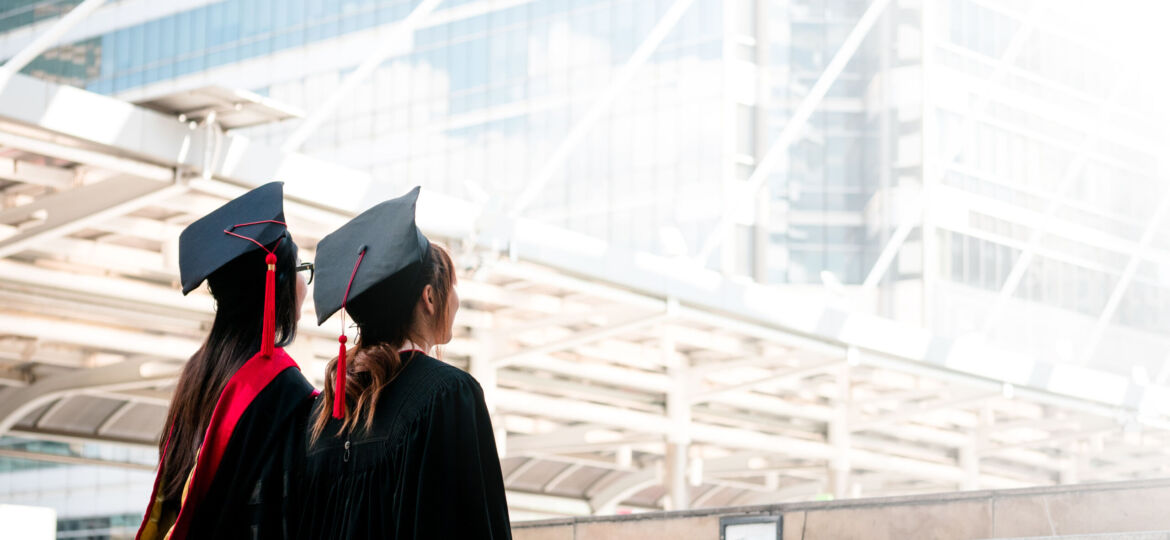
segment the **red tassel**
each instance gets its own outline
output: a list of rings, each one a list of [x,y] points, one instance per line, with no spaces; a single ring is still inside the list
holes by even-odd
[[[333,412],[333,418],[342,419],[345,414],[345,396],[346,362],[347,351],[345,346],[347,339],[345,335],[345,308],[356,273],[363,259],[367,248],[363,246],[356,261],[343,298],[340,310],[340,317],[342,325],[342,332],[339,338],[340,345],[337,366],[336,381]]]
[[[333,417],[337,419],[343,419],[345,412],[346,363],[347,355],[346,345],[347,338],[344,334],[339,337],[339,351],[335,381],[335,393],[333,407]]]
[[[263,317],[261,355],[271,358],[272,356],[275,344],[275,266],[278,258],[272,253],[268,253],[266,257],[267,268],[265,286],[264,313]]]

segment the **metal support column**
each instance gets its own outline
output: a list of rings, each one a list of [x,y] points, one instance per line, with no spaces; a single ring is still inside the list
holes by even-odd
[[[994,412],[989,402],[984,402],[980,408],[979,420],[976,429],[969,434],[969,440],[959,448],[958,456],[959,466],[964,471],[965,476],[959,487],[965,491],[976,490],[980,489],[980,449],[986,445],[987,435],[994,422]]]
[[[850,492],[850,474],[851,466],[850,455],[851,439],[849,423],[849,405],[851,392],[850,367],[847,363],[838,367],[837,376],[837,403],[834,407],[834,420],[828,425],[828,441],[834,450],[834,455],[829,464],[828,476],[830,492],[836,500],[848,497]]]
[[[471,357],[469,363],[469,372],[479,383],[483,391],[485,400],[490,416],[492,417],[498,455],[502,459],[507,457],[507,442],[506,431],[501,420],[497,415],[496,398],[498,386],[498,367],[493,358],[498,347],[496,338],[488,333],[477,330],[475,338],[481,345]]]
[[[676,354],[674,340],[665,331],[661,343],[664,359],[675,359],[676,363],[668,368],[673,384],[667,396],[666,406],[670,429],[666,438],[665,472],[664,480],[668,498],[665,506],[667,510],[684,510],[689,508],[690,494],[687,475],[690,446],[691,403],[688,395],[689,379],[687,360]]]

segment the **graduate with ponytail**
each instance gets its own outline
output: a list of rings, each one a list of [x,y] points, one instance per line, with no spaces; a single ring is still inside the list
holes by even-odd
[[[297,270],[312,268],[297,264],[297,248],[284,224],[282,184],[274,182],[254,189],[188,226],[180,235],[180,275],[185,295],[207,280],[217,310],[207,339],[183,367],[160,439],[160,465],[149,504],[136,538],[142,540],[201,538],[289,538],[289,504],[286,471],[294,466],[303,437],[304,419],[312,402],[313,388],[282,348],[293,340],[307,283]]]
[[[453,264],[446,250],[429,242],[414,223],[418,187],[406,195],[374,206],[319,242],[316,253],[317,279],[314,298],[319,324],[341,309],[342,315],[339,356],[328,365],[324,393],[318,397],[309,419],[306,462],[297,491],[303,505],[296,530],[302,539],[510,539],[510,526],[502,476],[492,428],[481,387],[470,374],[429,356],[433,347],[450,342],[458,302]],[[357,326],[357,338],[351,349],[345,331],[346,312]]]

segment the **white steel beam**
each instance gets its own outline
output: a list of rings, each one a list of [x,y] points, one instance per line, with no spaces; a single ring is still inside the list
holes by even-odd
[[[851,418],[851,428],[855,431],[862,431],[871,430],[881,426],[899,423],[923,415],[946,409],[968,406],[1001,396],[999,392],[991,393],[975,392],[970,394],[948,399],[939,400],[922,404],[908,408],[903,407],[892,413],[885,413],[873,418],[865,418],[855,415]]]
[[[158,451],[157,440],[153,441],[136,440],[127,438],[107,436],[98,437],[91,434],[85,434],[71,433],[54,430],[32,429],[24,429],[13,427],[7,431],[5,435],[30,439],[58,442],[69,444],[85,444],[97,442],[113,444],[148,450]]]
[[[500,379],[505,386],[531,391],[540,392],[555,389],[557,393],[565,397],[573,397],[590,400],[601,401],[637,410],[653,410],[661,407],[659,397],[634,388],[623,388],[619,382],[600,380],[597,385],[590,381],[572,378],[551,377],[543,373],[530,373],[519,370],[511,369],[501,373]]]
[[[55,416],[64,408],[68,401],[68,398],[61,398],[52,403],[37,419],[34,424],[34,428],[43,428]]]
[[[388,58],[394,55],[408,53],[413,47],[413,34],[416,28],[435,8],[442,0],[423,0],[400,22],[392,26],[388,31],[389,35],[383,38],[382,46],[372,51],[353,71],[349,73],[336,89],[302,121],[284,143],[282,150],[286,152],[296,152],[308,138],[334,111],[351,92],[364,81]]]
[[[1170,379],[1170,355],[1169,353],[1163,362],[1159,372],[1155,375],[1154,384],[1160,386],[1164,386]]]
[[[1096,466],[1085,472],[1090,475],[1093,481],[1101,481],[1122,480],[1134,478],[1145,479],[1165,476],[1170,470],[1170,456],[1164,452],[1155,452],[1149,455],[1140,457],[1136,456],[1127,456],[1124,460],[1105,466]]]
[[[8,146],[89,166],[157,180],[171,182],[181,177],[202,176],[206,169],[211,169],[211,178],[241,187],[255,187],[276,178],[284,181],[286,198],[318,208],[351,213],[361,209],[363,197],[372,180],[369,174],[299,154],[284,152],[231,133],[217,137],[221,150],[210,164],[205,159],[211,126],[191,128],[169,116],[105,96],[16,74],[0,92],[0,120],[25,125],[30,136],[10,132],[0,133],[0,146]],[[327,186],[319,178],[331,178]]]
[[[774,167],[786,159],[789,146],[800,138],[809,119],[853,56],[890,1],[886,0],[873,0],[855,25],[813,86],[797,107],[776,140],[769,148],[746,181],[747,186],[742,192],[745,199],[736,203],[747,203],[753,200]],[[716,227],[708,235],[702,245],[697,257],[701,264],[707,260],[727,236],[735,218],[726,208]],[[740,206],[732,203],[728,208]]]
[[[619,95],[633,79],[637,72],[647,61],[693,3],[695,0],[675,0],[637,48],[620,68],[606,87],[580,119],[573,126],[565,138],[557,147],[515,200],[508,214],[513,217],[520,215],[533,202],[545,186],[560,169],[571,152],[583,140],[590,130],[602,117]]]
[[[862,288],[866,290],[875,288],[889,269],[894,259],[914,228],[919,224],[921,210],[925,207],[925,202],[920,200],[916,206],[904,210],[898,226],[877,258],[874,265],[863,281]]]
[[[594,279],[569,275],[559,269],[537,266],[527,263],[506,260],[492,261],[491,268],[493,273],[498,272],[513,278],[546,285],[613,302],[626,307],[634,307],[651,311],[670,308],[670,302],[625,288],[613,287]]]
[[[948,213],[965,218],[970,211],[1012,223],[1027,229],[1043,228],[1047,230],[1046,237],[1059,238],[1062,243],[1070,242],[1083,246],[1111,252],[1127,252],[1136,247],[1139,239],[1137,234],[1132,235],[1102,229],[1093,225],[1088,225],[1066,218],[1055,218],[1051,226],[1045,224],[1045,218],[1041,210],[1034,211],[1007,202],[984,197],[970,197],[968,193],[953,186],[937,186],[932,199],[932,213]],[[1035,248],[1035,255],[1056,261],[1106,273],[1114,271],[1112,265],[1091,259],[1088,255],[1074,253],[1053,244],[1058,242],[1043,242]],[[966,219],[947,221],[947,228],[973,237],[998,243],[1022,251],[1028,249],[1027,238],[1018,239],[973,227]],[[1155,248],[1141,254],[1145,259],[1156,264],[1170,264],[1170,250]],[[1032,193],[1046,198],[1047,193]]]
[[[133,405],[137,404],[150,405],[165,408],[170,407],[172,396],[172,392],[163,390],[147,389],[132,389],[119,391],[87,390],[83,392],[85,395],[112,400],[121,400]]]
[[[578,312],[567,312],[545,316],[522,322],[513,322],[502,318],[500,327],[493,328],[493,332],[503,336],[513,336],[536,330],[545,330],[570,326],[578,326],[587,324],[596,317],[604,317],[607,321],[612,317],[630,313],[629,307],[624,305],[602,309]]]
[[[577,332],[568,337],[546,344],[528,347],[523,350],[495,358],[492,362],[496,367],[503,367],[530,359],[569,349],[597,341],[615,335],[619,335],[657,323],[668,317],[667,313],[658,313],[648,316],[637,317],[608,326]]]
[[[697,509],[700,508],[704,508],[709,501],[717,495],[723,492],[725,488],[724,486],[715,484],[711,486],[692,501],[692,507]]]
[[[60,37],[87,17],[105,2],[105,0],[84,0],[11,58],[0,67],[0,88],[6,85],[13,75],[17,73],[45,51],[57,43]]]
[[[96,465],[108,467],[115,467],[134,470],[153,471],[157,470],[157,465],[126,462],[79,456],[56,454],[44,452],[37,452],[8,448],[0,448],[0,457],[72,465]]]
[[[712,312],[712,308],[701,306],[695,308],[683,306],[675,310],[680,319],[707,324],[729,331],[808,352],[824,355],[830,357],[837,357],[845,354],[847,348],[843,345],[822,339],[806,336],[801,333],[786,331],[765,325],[736,318],[723,316]]]
[[[722,361],[710,361],[696,366],[692,366],[691,373],[694,376],[704,376],[711,373],[723,372],[729,370],[739,369],[747,367],[763,369],[777,367],[778,364],[783,365],[791,361],[793,354],[787,354],[776,356],[760,356]]]
[[[691,402],[693,404],[710,401],[717,396],[749,391],[759,386],[780,381],[792,379],[799,379],[827,372],[844,363],[844,360],[834,360],[810,365],[797,367],[745,382],[702,391],[692,395]]]
[[[30,337],[48,342],[63,343],[99,350],[116,351],[172,360],[186,361],[199,347],[199,341],[177,337],[157,335],[145,332],[32,316],[0,313],[0,326],[6,334]]]
[[[628,463],[622,462],[620,457],[615,459],[609,457],[604,454],[585,452],[579,452],[577,453],[547,454],[539,456],[535,456],[547,462],[551,462],[561,464],[575,464],[602,469],[612,472],[626,472],[636,470]],[[620,455],[620,448],[618,454]]]
[[[569,464],[551,479],[540,489],[545,492],[550,492],[554,490],[564,481],[581,469],[584,465],[577,463]]]
[[[21,251],[36,257],[41,266],[47,269],[79,270],[73,275],[82,274],[86,272],[139,277],[146,278],[155,282],[170,281],[177,275],[177,268],[168,268],[168,263],[162,252],[147,249],[143,249],[97,240],[89,240],[68,236],[56,236],[42,241],[27,243]]]
[[[138,404],[133,401],[126,401],[119,406],[101,422],[95,430],[96,435],[100,436],[123,417]]]
[[[141,178],[163,181],[171,181],[177,176],[174,169],[106,152],[73,146],[26,136],[10,132],[0,131],[0,146],[15,148],[31,153],[104,169]]]
[[[23,338],[7,337],[0,339],[0,359],[15,364],[41,364],[69,368],[79,368],[86,362],[88,354],[73,347],[46,347],[43,343]],[[3,384],[10,386],[24,386],[22,380],[27,377],[5,378]]]
[[[505,485],[509,485],[515,482],[528,471],[540,463],[540,460],[535,458],[528,458],[507,474],[504,478]]]
[[[585,516],[590,515],[592,509],[586,501],[574,498],[509,490],[505,494],[509,508],[562,516]]]
[[[504,306],[522,310],[535,311],[542,314],[553,315],[566,312],[569,306],[563,299],[553,296],[512,291],[493,284],[471,280],[464,280],[459,283],[459,290],[461,298],[503,307]]]
[[[592,515],[610,515],[616,513],[617,506],[624,500],[651,486],[657,485],[660,481],[658,472],[654,469],[647,469],[639,472],[627,475],[604,488],[590,497],[588,502]]]
[[[759,348],[744,344],[745,340],[742,336],[699,328],[686,323],[687,321],[680,319],[677,324],[664,325],[661,329],[662,334],[669,337],[675,341],[677,345],[692,349],[716,352],[723,355],[746,357],[755,357],[761,355]]]
[[[632,411],[604,405],[539,396],[501,388],[497,396],[497,403],[501,410],[546,417],[605,424],[626,429],[667,436],[671,429],[670,423],[661,415]],[[732,448],[779,453],[791,457],[819,460],[829,460],[836,456],[837,450],[826,443],[747,430],[705,424],[693,423],[690,434],[693,441]],[[850,458],[855,467],[895,472],[908,476],[952,483],[960,482],[964,472],[954,464],[933,463],[860,449],[852,449]],[[1012,478],[987,478],[989,485],[999,487],[1020,487],[1027,483]]]
[[[48,187],[59,190],[70,187],[76,178],[75,171],[58,167],[48,166],[10,158],[0,158],[0,179],[20,182]]]
[[[671,380],[666,374],[649,372],[597,363],[567,360],[550,356],[528,356],[523,361],[528,367],[614,386],[639,389],[647,392],[664,393],[670,390]],[[501,376],[507,379],[507,374]]]
[[[737,392],[712,396],[707,401],[759,413],[763,413],[781,417],[808,420],[823,423],[833,420],[833,410],[828,406],[812,403],[795,403],[790,400],[779,397],[749,392]]]
[[[1055,431],[1040,437],[1023,441],[1006,443],[996,441],[993,436],[983,441],[984,446],[979,451],[985,456],[1019,449],[1038,448],[1058,448],[1070,446],[1066,443],[1079,441],[1101,435],[1116,432],[1122,429],[1121,424],[1111,418],[1098,423],[1084,424],[1075,429],[1063,431]]]
[[[124,176],[42,197],[28,204],[0,211],[0,224],[17,227],[17,233],[0,241],[0,258],[6,257],[47,239],[62,236],[86,227],[91,223],[129,212],[146,205],[157,199],[171,196],[186,188],[177,184]]]
[[[513,436],[510,441],[510,447],[517,455],[529,453],[556,452],[573,448],[577,448],[604,440],[615,440],[623,438],[622,434],[606,426],[595,424],[586,424],[566,427],[559,427],[550,432]]]
[[[807,500],[825,491],[826,483],[821,481],[803,482],[782,487],[774,491],[764,492],[746,492],[731,501],[730,505],[757,505],[781,503],[796,499]]]

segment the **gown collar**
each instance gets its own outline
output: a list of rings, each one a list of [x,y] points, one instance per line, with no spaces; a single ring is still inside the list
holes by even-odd
[[[399,347],[398,353],[401,355],[408,352],[419,352],[425,354],[429,354],[422,347],[416,344],[412,341],[408,339]]]

